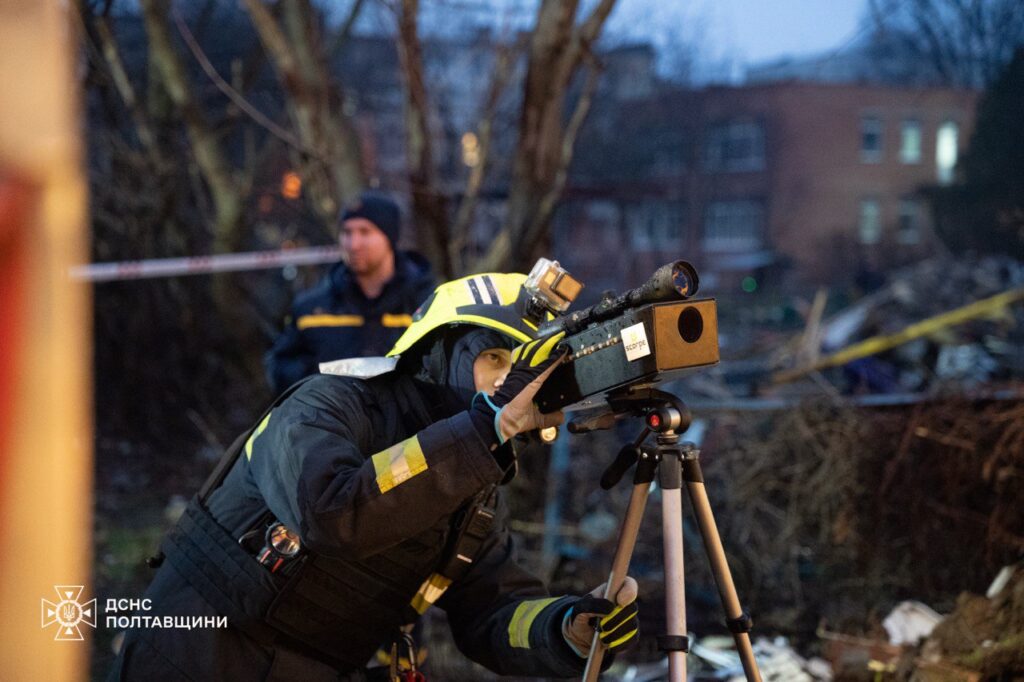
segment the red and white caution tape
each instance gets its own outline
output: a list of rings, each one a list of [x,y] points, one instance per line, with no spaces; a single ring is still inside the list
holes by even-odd
[[[275,268],[291,265],[309,265],[339,261],[342,253],[338,247],[326,247],[314,247],[181,258],[154,259],[91,264],[72,267],[69,272],[72,279],[96,282],[190,275]]]

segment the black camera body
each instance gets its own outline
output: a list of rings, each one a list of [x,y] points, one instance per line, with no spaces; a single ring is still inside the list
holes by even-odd
[[[717,312],[715,299],[686,299],[627,307],[615,317],[594,322],[565,338],[562,343],[570,347],[570,359],[555,370],[541,388],[535,399],[542,412],[548,413],[559,409],[578,410],[602,406],[609,394],[629,386],[650,384],[677,379],[693,370],[715,364],[719,361]]]

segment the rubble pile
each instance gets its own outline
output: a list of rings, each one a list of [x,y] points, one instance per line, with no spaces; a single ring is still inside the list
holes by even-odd
[[[928,682],[939,679],[971,681],[994,679],[1007,680],[1024,678],[1024,561],[1002,571],[985,595],[964,592],[958,597],[954,611],[937,625],[930,636],[924,643],[914,661],[913,672],[906,678],[914,682]]]
[[[978,260],[957,259],[949,256],[930,259],[893,273],[887,285],[828,318],[812,333],[816,353],[825,356],[866,340],[899,335],[911,338],[845,364],[842,373],[844,387],[850,392],[886,393],[927,391],[952,384],[970,388],[990,382],[1024,377],[1024,294],[1024,290],[1024,263],[1005,257],[988,257]],[[800,364],[800,354],[791,347],[773,355],[774,367]],[[950,320],[949,312],[963,310],[961,318]]]
[[[800,639],[813,632],[824,618],[840,633],[874,636],[882,632],[881,616],[903,599],[919,599],[941,612],[950,612],[956,595],[965,589],[982,590],[998,568],[1024,554],[1024,507],[1018,498],[1024,471],[1024,402],[949,399],[904,406],[868,409],[826,399],[770,414],[727,412],[715,415],[702,448],[705,476],[741,596],[764,630]],[[692,561],[686,567],[696,583],[709,580],[700,561]],[[870,633],[865,625],[873,621],[877,627]]]

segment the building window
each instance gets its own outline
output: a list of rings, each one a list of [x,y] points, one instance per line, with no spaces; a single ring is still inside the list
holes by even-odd
[[[882,119],[870,116],[861,118],[861,160],[865,163],[879,163],[882,159],[883,129]]]
[[[724,172],[762,171],[765,164],[763,127],[759,122],[749,121],[734,121],[713,126],[708,131],[705,150],[705,168],[710,171]]]
[[[937,178],[940,185],[947,185],[952,183],[958,155],[958,125],[954,122],[948,121],[941,124],[937,132],[936,143],[936,156]]]
[[[898,243],[909,245],[920,243],[920,210],[918,201],[907,199],[900,202],[898,223],[896,236]]]
[[[761,202],[752,200],[731,201],[713,202],[708,205],[705,216],[703,247],[706,252],[743,252],[761,249],[764,220],[764,210]]]
[[[641,203],[631,205],[626,208],[625,216],[632,246],[635,250],[654,251],[663,250],[667,248],[677,248],[680,244],[683,231],[683,223],[685,214],[683,205],[678,202],[659,200],[649,200]]]
[[[881,211],[879,201],[873,198],[862,200],[860,204],[860,212],[858,229],[859,239],[862,244],[875,244],[879,242],[881,238]]]
[[[904,120],[901,127],[900,159],[903,164],[918,164],[921,160],[921,125],[919,121],[915,120]]]

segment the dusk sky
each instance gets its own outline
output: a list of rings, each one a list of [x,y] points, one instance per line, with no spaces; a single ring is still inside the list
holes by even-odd
[[[659,43],[670,39],[696,40],[707,58],[733,60],[743,63],[756,62],[788,55],[804,55],[838,48],[858,32],[858,24],[867,6],[867,0],[664,0],[621,0],[609,23],[608,29],[638,38],[646,34]]]

